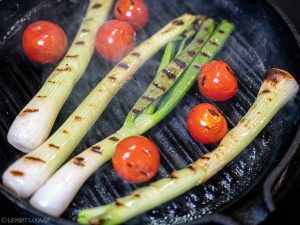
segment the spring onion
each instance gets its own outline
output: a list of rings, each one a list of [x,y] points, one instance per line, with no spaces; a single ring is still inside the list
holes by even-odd
[[[266,79],[263,83],[256,100],[248,112],[240,121],[223,139],[217,148],[209,154],[207,154],[185,168],[174,172],[170,177],[159,180],[146,187],[135,190],[131,195],[118,199],[113,203],[95,208],[84,210],[79,213],[78,221],[82,224],[99,224],[106,225],[119,224],[126,221],[135,216],[162,204],[182,194],[196,186],[202,184],[222,169],[239,154],[242,150],[246,148],[263,129],[283,106],[297,94],[299,86],[295,79],[287,72],[277,69],[270,70]]]
[[[66,159],[82,139],[87,132],[98,118],[113,97],[117,92],[149,58],[153,56],[161,48],[180,34],[186,29],[195,21],[196,17],[190,14],[185,14],[170,23],[150,38],[137,47],[127,56],[98,84],[78,107],[54,134],[46,140],[43,144],[14,163],[3,173],[3,184],[22,197],[29,197],[49,178]]]
[[[29,103],[27,104],[15,119],[9,130],[7,138],[11,145],[23,152],[29,152],[37,147],[45,141],[49,134],[60,110],[70,94],[75,85],[85,71],[93,54],[95,44],[94,42],[97,30],[106,19],[114,1],[112,0],[92,0],[89,5],[86,15],[83,20],[78,32],[69,50],[63,59],[50,75],[42,87]]]
[[[165,118],[183,97],[193,84],[197,77],[201,65],[212,59],[222,46],[229,36],[233,29],[233,25],[225,21],[218,27],[225,32],[221,34],[217,30],[209,40],[216,40],[217,45],[212,45],[211,41],[206,43],[202,50],[209,54],[210,58],[201,54],[196,56],[191,65],[176,83],[172,89],[163,96],[158,109],[153,112],[146,110],[139,115],[132,123],[124,123],[124,126],[114,134],[89,148],[69,161],[50,178],[34,195],[29,202],[36,208],[51,215],[58,216],[65,210],[83,184],[87,179],[97,168],[101,166],[111,158],[114,152],[116,146],[119,141],[126,137],[134,135],[139,135],[145,132]],[[158,72],[156,79],[160,74]]]

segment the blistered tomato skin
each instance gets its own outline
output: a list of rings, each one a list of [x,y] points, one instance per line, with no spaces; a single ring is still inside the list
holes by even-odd
[[[199,142],[203,144],[211,144],[219,142],[226,134],[228,125],[226,120],[216,107],[208,103],[204,103],[196,106],[192,109],[188,116],[187,124],[188,130],[193,138]]]
[[[238,89],[238,83],[235,77],[233,72],[229,66],[229,65],[222,61],[215,60],[206,64],[202,67],[198,81],[199,90],[204,96],[214,101],[224,101],[228,100],[233,97],[236,93]]]
[[[113,166],[116,172],[124,179],[131,183],[139,183],[147,181],[154,177],[159,167],[160,160],[160,156],[157,148],[155,144],[150,140],[142,136],[134,136],[123,139],[117,146],[115,153],[112,159]]]
[[[149,18],[149,11],[147,5],[141,0],[118,0],[114,8],[114,13],[115,17],[119,20],[123,20],[128,22],[137,30],[139,30],[145,27],[148,22]]]
[[[26,55],[33,61],[40,64],[47,64],[52,63],[62,58],[66,50],[67,44],[67,37],[63,29],[58,25],[54,23],[47,21],[38,21],[31,24],[27,27],[23,33],[22,42],[23,48]]]
[[[105,59],[112,62],[117,62],[121,60],[125,56],[135,47],[136,39],[136,34],[134,28],[128,23],[124,21],[116,20],[110,20],[102,25],[97,32],[96,37],[96,48],[99,54]]]

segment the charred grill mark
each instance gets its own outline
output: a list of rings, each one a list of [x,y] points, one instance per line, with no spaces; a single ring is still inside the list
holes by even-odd
[[[119,6],[116,8],[119,14],[122,14],[122,12]]]
[[[273,98],[268,98],[268,102],[269,100],[271,103],[272,99]]]
[[[81,121],[82,119],[83,118],[79,116],[75,116],[74,119],[77,121]]]
[[[196,64],[195,66],[194,64],[194,68],[198,69],[199,71],[201,67],[200,66]]]
[[[179,59],[175,58],[174,61],[177,66],[182,69],[184,69],[186,67],[186,63],[183,61]]]
[[[120,141],[119,140],[117,137],[111,136],[113,137],[109,137],[109,140],[116,142]]]
[[[172,30],[174,29],[172,27],[162,32],[162,34],[165,34],[171,31]]]
[[[141,196],[140,194],[134,194],[133,197],[138,198],[142,197]]]
[[[102,154],[102,148],[98,146],[92,146],[91,149],[92,151],[98,153]]]
[[[29,109],[25,109],[22,114],[30,113],[34,113],[39,111],[39,109],[31,108],[27,108]]]
[[[25,159],[38,162],[45,163],[47,163],[45,161],[39,158],[31,156],[26,156]]]
[[[174,80],[172,79],[176,79],[176,75],[167,69],[166,68],[162,70],[163,73],[167,75],[168,78]]]
[[[195,51],[191,50],[187,52],[190,57],[192,57],[197,53]]]
[[[170,177],[170,179],[178,179],[177,175],[176,177],[176,172],[173,172]]]
[[[130,55],[137,57],[140,57],[140,53],[138,52],[134,52]]]
[[[45,95],[38,95],[37,98],[47,98],[47,96]]]
[[[93,18],[88,18],[84,21],[86,22],[93,21]]]
[[[17,170],[13,170],[9,172],[14,176],[24,176],[25,175],[24,172]]]
[[[227,72],[234,73],[229,66],[226,66],[226,69],[229,71]]]
[[[69,134],[69,131],[65,129],[61,131],[65,134]]]
[[[102,4],[97,3],[92,6],[93,9],[97,9],[102,7]]]
[[[60,147],[54,144],[50,143],[48,146],[51,148],[59,149]]]
[[[260,93],[262,94],[266,94],[272,92],[268,89],[264,90]]]
[[[166,88],[160,84],[156,82],[153,82],[153,85],[157,88],[165,92],[166,90]]]
[[[146,96],[142,96],[142,99],[147,100],[147,101],[152,103],[152,101],[153,103],[155,99],[151,97]]]
[[[206,57],[211,58],[211,56],[207,53],[203,51],[201,51],[201,54]]]
[[[189,169],[195,172],[196,170],[195,166],[194,165],[191,165],[187,166],[187,169]]]
[[[214,46],[217,46],[218,48],[219,44],[216,40],[210,40],[209,43]]]
[[[198,39],[197,42],[200,46],[201,45],[204,43],[204,40],[200,39]]]
[[[116,81],[117,79],[113,76],[109,76],[108,78],[112,81]]]
[[[81,31],[83,33],[89,33],[91,31],[88,29],[83,28]]]
[[[46,82],[53,84],[57,83],[55,82],[57,81],[49,80]]]
[[[206,76],[204,75],[201,81],[201,85],[204,86],[205,84]]]
[[[184,38],[188,37],[187,36],[187,30],[186,30],[180,35]]]
[[[224,34],[226,32],[224,30],[220,29],[217,31],[221,34]]]
[[[56,68],[56,71],[63,72],[64,71],[69,72],[73,69],[72,68],[68,66],[69,67],[63,68]]]
[[[185,23],[181,20],[174,20],[173,23],[174,25],[179,26],[183,25]]]
[[[117,207],[120,207],[125,205],[123,204],[117,200],[116,199],[115,204]]]
[[[84,41],[78,41],[74,43],[76,44],[74,45],[84,45]]]
[[[66,55],[66,58],[76,58],[80,55],[76,54],[78,55]]]
[[[209,160],[211,158],[207,156],[201,156],[200,158],[204,160]]]
[[[219,115],[216,111],[212,109],[208,109],[208,111],[212,116],[216,116],[219,117]]]
[[[132,111],[133,113],[138,115],[139,113],[140,115],[141,111],[137,109],[133,109]]]
[[[271,82],[271,84],[275,85],[281,81],[279,80],[286,79],[293,79],[292,75],[285,71],[280,69],[274,68],[272,68],[272,69],[268,71],[266,80],[269,82]]]
[[[122,68],[127,69],[129,68],[128,64],[123,63],[119,63],[118,66]]]
[[[74,158],[73,162],[75,165],[84,167],[85,165],[84,161],[86,160],[82,157],[77,157],[75,158]]]
[[[248,121],[244,118],[242,119],[241,119],[239,123],[242,124],[246,123]]]

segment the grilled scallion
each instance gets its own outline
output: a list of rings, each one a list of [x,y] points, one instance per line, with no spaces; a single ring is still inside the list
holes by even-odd
[[[89,5],[85,16],[74,40],[69,50],[63,59],[50,75],[42,87],[29,103],[25,106],[16,118],[10,128],[7,136],[9,143],[18,149],[24,152],[29,152],[39,146],[48,136],[59,112],[77,82],[85,71],[88,65],[94,51],[96,33],[101,24],[105,21],[112,6],[114,0],[92,0]]]

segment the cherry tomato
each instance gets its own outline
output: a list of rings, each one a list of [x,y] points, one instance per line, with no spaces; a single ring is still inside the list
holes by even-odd
[[[133,136],[124,139],[117,145],[115,154],[113,156],[112,160],[113,166],[117,173],[123,178],[129,182],[134,183],[139,183],[147,181],[151,179],[156,173],[158,169],[160,160],[160,156],[157,148],[155,144],[150,140],[142,136]]]
[[[223,115],[220,113],[216,107],[208,103],[204,103],[196,106],[192,109],[188,116],[187,122],[187,126],[190,133],[194,139],[201,143],[206,144],[211,144],[215,143],[219,141],[224,137],[227,132],[227,122]]]
[[[229,99],[235,95],[238,89],[238,83],[235,77],[233,72],[229,66],[229,65],[222,61],[215,60],[203,65],[198,81],[199,88],[201,93],[206,97],[214,101],[224,101]]]
[[[141,0],[118,0],[114,8],[114,14],[117,19],[126,21],[130,23],[137,30],[139,30],[143,28],[148,22],[149,18],[149,14],[147,5]]]
[[[130,24],[125,21],[116,20],[112,20],[103,24],[99,29],[96,36],[96,48],[99,54],[104,58],[109,61],[117,62],[130,52],[134,48],[136,40],[136,34],[134,28]]]
[[[37,63],[44,64],[52,63],[62,58],[65,52],[67,45],[67,37],[63,29],[58,25],[54,23],[47,21],[38,21],[29,25],[25,30],[23,34],[22,42],[24,51],[27,56],[33,61]]]

